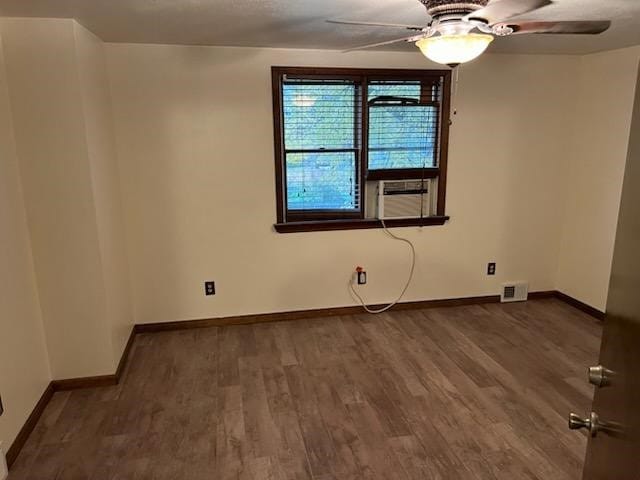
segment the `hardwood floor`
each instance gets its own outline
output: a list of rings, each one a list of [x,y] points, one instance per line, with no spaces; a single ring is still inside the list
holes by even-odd
[[[566,417],[570,410],[583,413],[589,410],[592,392],[586,380],[586,366],[597,363],[601,327],[598,321],[555,299],[507,305],[491,305],[394,312],[377,316],[362,315],[312,320],[179,331],[138,335],[121,385],[56,393],[14,466],[9,480],[256,479],[345,479],[541,479],[580,479],[587,436],[567,430]]]

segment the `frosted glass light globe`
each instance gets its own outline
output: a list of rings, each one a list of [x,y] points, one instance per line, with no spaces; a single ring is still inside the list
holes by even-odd
[[[442,35],[420,39],[415,44],[427,58],[437,63],[453,66],[471,61],[482,54],[493,40],[493,36],[485,34],[467,33],[469,34],[449,35]]]

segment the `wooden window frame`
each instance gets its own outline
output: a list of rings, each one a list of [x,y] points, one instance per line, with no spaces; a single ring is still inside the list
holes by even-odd
[[[274,226],[276,231],[281,233],[328,230],[338,230],[372,228],[382,228],[382,223],[376,219],[365,218],[365,189],[367,181],[392,180],[415,178],[438,178],[438,185],[436,215],[422,218],[390,220],[385,222],[390,226],[417,226],[442,225],[449,219],[445,213],[450,114],[451,80],[451,70],[367,69],[351,68],[297,67],[274,66],[271,68],[274,132],[277,222]],[[282,94],[282,81],[285,75],[290,78],[300,77],[306,79],[343,79],[356,81],[359,85],[360,104],[355,107],[359,109],[361,123],[355,122],[356,134],[356,159],[359,181],[360,211],[304,211],[287,214],[286,194],[283,103]],[[368,170],[368,83],[373,80],[417,80],[423,82],[438,80],[443,79],[437,139],[437,167],[433,168]]]

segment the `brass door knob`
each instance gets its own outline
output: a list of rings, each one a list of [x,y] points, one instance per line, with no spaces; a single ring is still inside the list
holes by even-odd
[[[570,413],[568,423],[569,429],[574,430],[585,429],[589,431],[591,436],[595,437],[600,430],[603,425],[600,423],[598,415],[594,412],[591,412],[588,418],[583,418],[578,415],[574,413]]]
[[[590,383],[598,387],[603,387],[607,386],[611,384],[611,379],[614,374],[614,372],[601,365],[593,366],[588,368],[588,378]]]

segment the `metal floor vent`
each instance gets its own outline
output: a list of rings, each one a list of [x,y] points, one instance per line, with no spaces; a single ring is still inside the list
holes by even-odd
[[[515,282],[513,283],[507,283],[502,285],[501,300],[502,303],[524,301],[528,300],[528,291],[529,287],[527,282]]]

